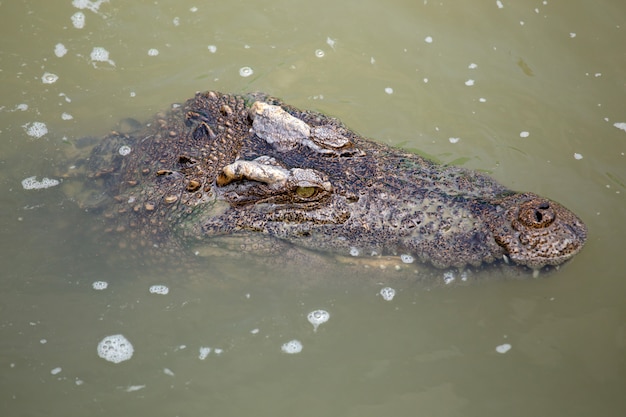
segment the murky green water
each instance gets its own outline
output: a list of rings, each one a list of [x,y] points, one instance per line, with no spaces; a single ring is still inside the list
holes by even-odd
[[[625,235],[626,133],[619,123],[626,123],[626,5],[620,0],[572,1],[497,1],[275,2],[114,1],[108,3],[29,1],[0,1],[0,182],[2,189],[0,200],[0,415],[13,416],[149,415],[154,416],[226,415],[451,416],[622,416],[626,411],[626,376]],[[383,271],[360,281],[342,276],[342,269],[321,273],[314,270],[284,271],[224,259],[211,261],[203,271],[155,267],[145,257],[132,264],[114,262],[119,251],[97,245],[88,230],[99,220],[82,211],[57,188],[24,191],[20,181],[31,176],[54,178],[54,167],[67,141],[104,134],[126,116],[145,121],[150,115],[207,88],[228,92],[266,91],[295,105],[335,115],[361,134],[423,153],[445,162],[488,171],[510,188],[533,191],[561,202],[583,218],[590,230],[588,245],[578,257],[550,277],[462,286],[429,285]],[[106,336],[122,333],[135,347],[131,360],[114,365],[98,357],[97,344]],[[315,309],[327,309],[331,318],[315,332],[305,317]],[[301,354],[281,353],[281,346],[293,338],[303,343]],[[395,287],[398,295],[388,303],[378,293],[383,286]],[[168,295],[150,294],[149,287],[156,284],[168,285]],[[42,122],[48,133],[37,139],[27,134]],[[91,284],[105,280],[108,289],[95,291]],[[199,358],[201,347],[213,349],[204,360]],[[495,350],[506,343],[512,348],[504,354]],[[253,70],[250,76],[239,75],[244,66]]]

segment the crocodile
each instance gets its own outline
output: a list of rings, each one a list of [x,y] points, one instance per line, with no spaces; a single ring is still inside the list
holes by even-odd
[[[530,192],[514,192],[485,174],[455,166],[441,165],[421,156],[364,138],[346,127],[339,119],[313,111],[301,110],[263,93],[232,95],[211,91],[198,93],[183,104],[176,104],[133,132],[114,131],[89,146],[89,156],[75,161],[70,172],[85,179],[83,188],[90,193],[77,198],[84,209],[98,212],[109,232],[126,233],[133,245],[151,246],[167,252],[168,248],[191,248],[203,243],[235,241],[234,250],[256,251],[267,256],[284,256],[288,248],[342,256],[373,257],[396,256],[407,262],[415,261],[441,268],[465,268],[507,263],[535,271],[560,265],[580,252],[587,238],[587,228],[581,219],[558,203]]]

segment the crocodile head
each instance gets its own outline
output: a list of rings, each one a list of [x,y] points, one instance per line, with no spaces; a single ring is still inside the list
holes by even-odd
[[[126,232],[142,246],[159,250],[189,241],[209,240],[213,246],[225,241],[258,242],[248,246],[259,248],[271,241],[272,253],[295,247],[345,256],[396,255],[407,261],[418,260],[442,268],[472,266],[503,260],[537,270],[548,265],[558,265],[577,254],[585,243],[587,232],[582,221],[561,205],[533,194],[512,192],[484,174],[456,167],[439,165],[417,155],[368,140],[348,129],[338,120],[313,111],[302,111],[269,97],[260,95],[238,96],[209,92],[200,93],[182,105],[177,105],[137,132],[128,135],[115,132],[103,140],[84,162],[91,186],[99,186],[113,203],[103,208],[108,230]],[[132,152],[117,152],[124,147]]]
[[[213,217],[206,222],[204,231],[208,234],[219,232],[260,232],[312,249],[347,255],[403,255],[441,267],[477,265],[502,259],[537,270],[544,266],[561,264],[579,252],[586,239],[586,227],[580,219],[560,204],[530,193],[513,193],[483,174],[458,168],[438,165],[418,156],[389,148],[364,139],[346,129],[337,121],[313,112],[301,112],[294,108],[255,101],[250,107],[251,137],[237,160],[222,167],[215,180],[216,193],[233,207],[221,216]]]

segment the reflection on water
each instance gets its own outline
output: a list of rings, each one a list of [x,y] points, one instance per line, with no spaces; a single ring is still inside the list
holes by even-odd
[[[624,2],[488,2],[470,5],[463,2],[361,2],[358,8],[334,2],[223,3],[211,5],[189,1],[143,1],[129,2],[76,0],[53,6],[42,1],[0,3],[3,20],[0,116],[1,249],[0,307],[0,415],[143,415],[252,414],[415,415],[416,410],[425,415],[622,415],[626,406],[621,390],[626,382],[623,263],[625,156],[623,100],[625,69]],[[57,169],[71,143],[137,121],[208,88],[234,93],[264,90],[296,106],[332,113],[361,134],[451,163],[487,171],[510,188],[537,192],[571,207],[589,225],[590,239],[583,253],[560,270],[541,279],[499,280],[476,272],[477,285],[446,286],[444,272],[429,273],[421,265],[403,272],[372,266],[355,275],[349,266],[292,265],[278,268],[249,259],[223,256],[189,260],[173,255],[156,259],[146,251],[129,252],[112,236],[95,235],[100,220],[65,196]],[[132,358],[116,364],[98,357],[98,344],[108,336],[122,334],[134,348]],[[329,314],[328,320],[315,329],[308,316],[321,309]]]

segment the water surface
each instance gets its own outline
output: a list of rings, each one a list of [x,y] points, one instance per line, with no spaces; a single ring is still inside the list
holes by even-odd
[[[223,2],[213,5],[188,1],[31,2],[1,1],[0,98],[0,218],[2,266],[0,277],[0,414],[13,416],[144,415],[156,416],[217,415],[478,416],[579,415],[623,416],[626,411],[626,309],[624,305],[626,144],[624,102],[626,87],[626,7],[621,0],[492,2],[432,1],[343,2]],[[389,270],[369,271],[361,280],[342,275],[342,268],[321,272],[309,265],[284,271],[231,259],[213,259],[203,269],[156,265],[140,252],[128,261],[118,261],[125,248],[104,246],[92,232],[98,225],[97,216],[83,211],[63,193],[63,185],[40,190],[24,190],[21,181],[32,176],[54,178],[68,143],[86,136],[101,137],[127,117],[145,121],[155,113],[207,89],[240,93],[263,90],[294,105],[334,115],[364,136],[425,154],[439,161],[486,171],[512,189],[532,191],[561,202],[580,216],[589,226],[589,242],[581,254],[554,274],[526,280],[490,280],[473,285],[445,285],[443,271],[430,284]],[[123,334],[135,347],[132,359],[115,365],[98,357],[97,345],[105,336]],[[316,309],[328,310],[331,319],[314,332],[306,315]],[[303,351],[289,356],[280,346],[295,338],[303,344]],[[386,285],[397,290],[394,300],[384,301],[378,292]],[[151,285],[167,285],[168,295],[150,294]],[[109,284],[105,290],[92,289],[97,280]],[[200,360],[201,348],[211,348],[211,354]]]

